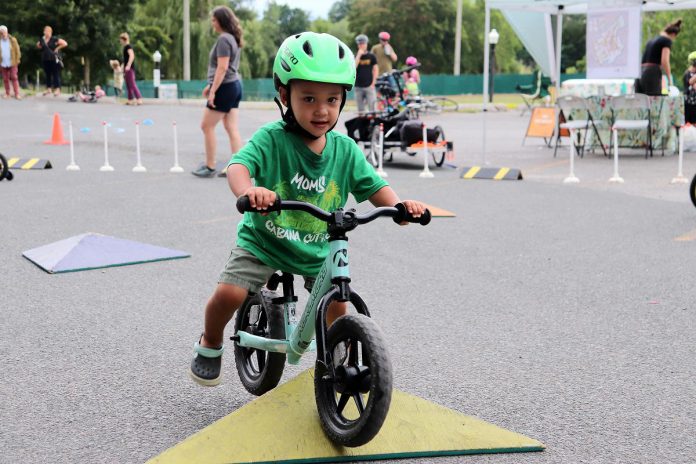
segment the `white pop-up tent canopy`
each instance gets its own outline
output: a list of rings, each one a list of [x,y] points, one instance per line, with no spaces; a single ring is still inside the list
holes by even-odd
[[[497,9],[501,11],[526,48],[544,73],[551,77],[558,91],[560,87],[561,66],[562,22],[563,14],[587,14],[588,10],[597,7],[627,7],[641,5],[642,11],[650,11],[696,9],[696,0],[486,0],[485,8],[483,90],[484,105],[488,103],[489,52],[488,33],[490,29],[490,9]],[[554,41],[551,22],[551,15],[556,15],[556,38]]]

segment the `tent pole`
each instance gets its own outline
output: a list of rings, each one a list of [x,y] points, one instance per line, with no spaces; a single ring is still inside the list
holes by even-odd
[[[557,18],[556,41],[556,48],[555,52],[556,58],[556,94],[555,96],[557,99],[560,94],[561,78],[561,56],[562,44],[563,12],[563,5],[560,5],[558,11]]]
[[[489,97],[488,93],[489,65],[489,44],[488,35],[490,28],[490,11],[487,0],[486,2],[485,8],[484,37],[484,47],[483,80],[483,99],[482,138],[483,136],[482,145],[482,165],[486,166],[486,123]]]

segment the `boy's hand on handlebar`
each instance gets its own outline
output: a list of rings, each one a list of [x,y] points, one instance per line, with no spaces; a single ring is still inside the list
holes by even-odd
[[[417,218],[421,217],[425,212],[427,208],[425,204],[421,202],[414,200],[404,200],[402,202],[406,208],[407,212],[414,217]],[[407,225],[409,222],[404,221],[399,224],[402,225]]]
[[[276,194],[275,192],[262,187],[251,187],[245,191],[243,195],[248,196],[251,207],[260,210],[266,210],[270,206],[274,204],[276,198]],[[269,213],[260,213],[263,215],[267,215]]]

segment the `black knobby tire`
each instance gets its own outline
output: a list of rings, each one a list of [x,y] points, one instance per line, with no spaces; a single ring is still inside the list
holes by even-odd
[[[349,447],[361,446],[373,439],[382,427],[390,406],[392,390],[392,368],[384,336],[376,323],[366,316],[359,314],[344,316],[335,321],[328,331],[326,342],[327,352],[332,354],[331,359],[336,353],[336,348],[339,343],[349,346],[347,358],[334,369],[324,367],[322,363],[317,360],[315,375],[315,397],[322,427],[326,435],[332,442]],[[332,361],[335,367],[338,362]]]
[[[276,387],[281,379],[285,363],[286,357],[285,353],[277,353],[240,346],[236,341],[234,347],[235,361],[239,377],[246,390],[255,395],[261,395]],[[273,305],[271,300],[275,295],[263,289],[259,294],[248,297],[237,312],[235,323],[235,333],[240,330],[256,335],[268,338],[279,339],[285,339],[283,306]]]
[[[431,153],[433,160],[437,167],[441,167],[444,163],[446,154],[446,148],[443,146],[441,151],[439,152],[433,150]],[[438,135],[435,141],[436,144],[442,143],[446,140],[445,136],[444,131],[441,126],[435,126],[434,129]]]
[[[696,176],[695,174],[690,185],[690,197],[693,204],[696,208]]]
[[[4,180],[7,176],[8,181],[12,179],[11,172],[10,174],[9,169],[6,158],[1,154],[0,155],[0,180]]]

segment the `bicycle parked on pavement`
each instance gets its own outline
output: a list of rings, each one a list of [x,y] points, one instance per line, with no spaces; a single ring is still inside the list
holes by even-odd
[[[329,439],[335,443],[351,447],[360,446],[370,441],[380,430],[388,412],[392,390],[392,367],[384,337],[361,297],[351,287],[347,233],[381,216],[392,217],[396,224],[405,221],[427,225],[430,221],[430,211],[419,218],[410,217],[403,204],[392,207],[381,207],[359,215],[353,209],[328,212],[312,204],[300,201],[284,201],[277,197],[275,203],[263,212],[292,210],[303,211],[327,223],[330,251],[317,277],[304,311],[298,320],[296,309],[297,298],[293,288],[294,275],[288,273],[274,274],[261,292],[250,295],[238,311],[235,321],[234,350],[237,369],[241,382],[250,393],[260,395],[274,388],[279,383],[285,363],[297,364],[305,351],[317,350],[314,376],[315,398],[322,428]],[[325,315],[332,301],[349,302],[356,312],[340,317],[328,328]],[[238,198],[237,209],[241,212],[262,212],[251,207],[247,196]],[[274,292],[282,285],[282,296]]]

